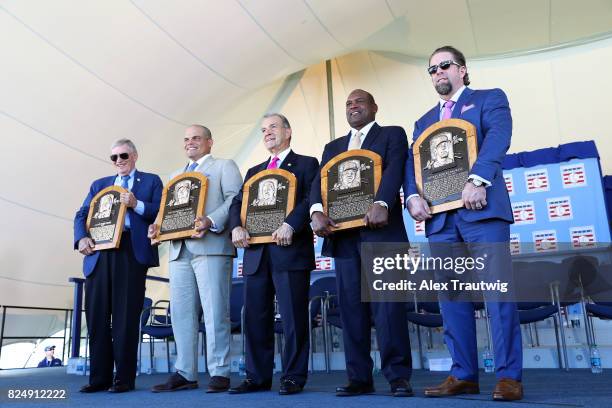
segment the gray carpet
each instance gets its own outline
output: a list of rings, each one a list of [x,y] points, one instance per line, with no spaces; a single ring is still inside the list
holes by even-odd
[[[129,407],[158,407],[181,408],[196,406],[228,408],[232,406],[258,408],[285,407],[297,408],[306,407],[371,407],[385,404],[385,408],[414,406],[423,407],[450,407],[454,408],[477,407],[612,407],[612,370],[605,370],[603,374],[593,375],[587,370],[573,370],[568,373],[552,369],[524,370],[525,399],[515,403],[491,401],[491,393],[495,383],[494,375],[481,374],[481,395],[435,399],[423,397],[423,389],[427,386],[437,384],[445,378],[446,374],[415,370],[411,382],[416,394],[414,398],[394,398],[390,396],[388,384],[380,373],[375,376],[376,395],[342,398],[334,396],[335,387],[346,382],[346,372],[317,373],[310,376],[304,392],[289,396],[278,396],[278,375],[271,391],[243,395],[215,394],[205,394],[204,390],[208,380],[208,375],[200,375],[200,389],[153,395],[149,390],[151,386],[165,381],[167,374],[145,375],[138,377],[135,391],[116,395],[105,392],[90,394],[82,394],[77,391],[87,381],[86,377],[65,374],[65,368],[46,368],[44,369],[0,370],[0,406],[31,407],[49,406],[108,407],[118,408]],[[66,400],[8,400],[8,389],[65,389]],[[232,385],[238,384],[242,377],[232,376]]]

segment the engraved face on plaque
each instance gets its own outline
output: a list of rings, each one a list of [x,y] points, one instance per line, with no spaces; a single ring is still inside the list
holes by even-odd
[[[363,218],[373,203],[380,182],[382,161],[379,155],[371,151],[359,149],[345,152],[335,157],[326,164],[321,171],[321,184],[324,212],[338,224],[338,229],[345,229],[363,226]]]
[[[94,250],[99,250],[118,247],[120,243],[121,234],[123,230],[126,206],[120,203],[120,194],[128,191],[119,186],[111,186],[102,190],[92,199],[87,220],[87,227],[89,235],[95,242]]]
[[[415,142],[413,148],[416,181],[418,191],[429,204],[433,214],[462,207],[461,194],[468,178],[470,169],[476,159],[477,153],[476,128],[471,123],[458,119],[449,119],[439,122],[427,128]]]
[[[292,173],[282,169],[271,169],[259,172],[248,180],[243,187],[243,199],[241,211],[241,219],[243,227],[248,231],[251,238],[250,243],[256,244],[273,242],[271,234],[282,225],[286,217],[293,209],[295,204],[296,178]]]
[[[161,241],[176,239],[188,238],[195,233],[195,220],[197,216],[202,216],[205,208],[206,196],[208,181],[206,177],[200,172],[189,172],[181,174],[170,180],[163,190],[160,208],[156,221],[159,228],[159,234],[156,240]]]

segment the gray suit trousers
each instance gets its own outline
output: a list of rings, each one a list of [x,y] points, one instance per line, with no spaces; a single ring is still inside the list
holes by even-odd
[[[177,350],[176,371],[191,382],[197,380],[198,336],[200,303],[202,307],[206,332],[207,361],[208,371],[211,376],[230,377],[230,342],[231,330],[229,308],[232,266],[232,257],[216,255],[194,255],[183,245],[177,258],[169,263],[171,310],[172,323]]]

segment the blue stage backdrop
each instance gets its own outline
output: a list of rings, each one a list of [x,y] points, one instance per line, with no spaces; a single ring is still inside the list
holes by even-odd
[[[559,243],[567,243],[571,246],[587,247],[597,243],[610,242],[610,224],[608,220],[603,182],[597,149],[593,141],[567,143],[557,147],[507,155],[503,165],[505,181],[511,200],[515,222],[511,227],[511,249],[513,254],[532,252],[553,252],[559,250]],[[404,210],[404,221],[410,241],[415,244],[413,249],[415,253],[427,252],[422,243],[426,242],[424,223],[415,222]],[[314,236],[313,242],[317,259],[317,272],[325,273],[334,270],[333,258],[321,257],[322,239]],[[242,250],[239,250],[238,255],[234,262],[234,278],[242,277]],[[607,181],[612,185],[612,180]]]

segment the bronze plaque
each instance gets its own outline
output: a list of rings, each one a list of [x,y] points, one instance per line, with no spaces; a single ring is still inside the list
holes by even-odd
[[[271,234],[282,225],[286,217],[293,209],[295,205],[297,181],[295,175],[288,171],[281,169],[268,169],[260,172],[249,179],[243,186],[243,198],[241,210],[241,218],[242,226],[249,232],[251,244],[270,243],[274,242]]]
[[[164,188],[162,192],[162,197],[159,211],[155,223],[158,227],[159,232],[153,243],[170,240],[189,238],[197,232],[195,230],[196,226],[195,221],[196,217],[200,217],[204,214],[208,181],[207,177],[199,172],[187,172],[179,175],[170,180]]]
[[[117,248],[119,247],[125,219],[126,205],[120,203],[120,194],[129,192],[121,186],[112,185],[102,190],[94,196],[90,204],[89,211],[86,223],[88,234],[95,243],[94,250],[100,250]]]
[[[382,159],[378,154],[369,150],[355,149],[339,154],[328,162],[321,170],[321,189],[324,211],[338,226],[337,230],[341,230],[364,226],[363,218],[373,203],[379,186],[382,173]]]
[[[429,126],[416,140],[412,148],[414,159],[415,174],[418,192],[428,203],[433,214],[463,207],[461,196],[469,175],[470,170],[477,157],[477,139],[475,126],[469,122],[459,119],[447,119]]]

